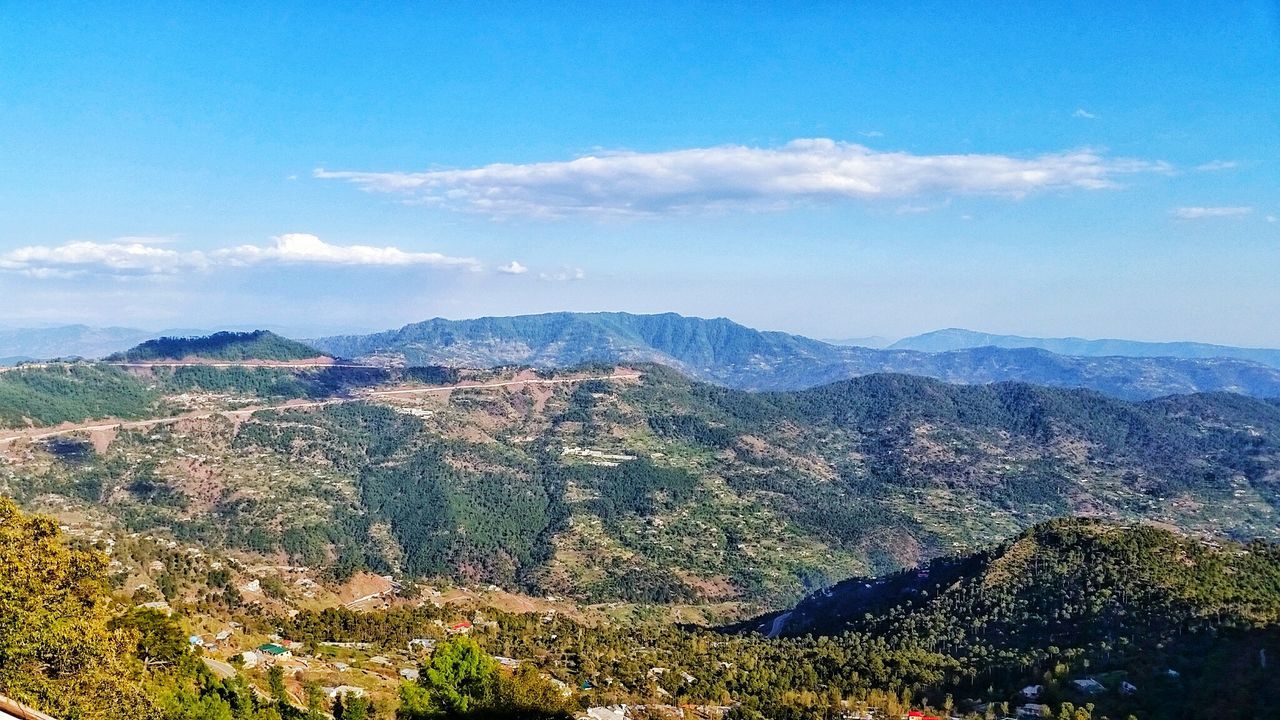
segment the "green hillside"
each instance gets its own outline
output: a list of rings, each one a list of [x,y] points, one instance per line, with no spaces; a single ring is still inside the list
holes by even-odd
[[[135,373],[106,364],[73,363],[24,367],[0,372],[0,428],[39,427],[104,418],[138,419],[175,414],[182,408],[164,399],[175,394],[212,393],[235,397],[242,403],[280,401],[292,398],[325,398],[340,395],[354,389],[395,382],[438,384],[457,380],[457,371],[445,368],[404,368],[396,369],[333,367],[217,367],[199,364],[173,368],[149,368]]]
[[[1005,696],[1026,685],[1042,685],[1041,702],[1093,702],[1113,717],[1134,713],[1144,718],[1243,717],[1280,703],[1280,689],[1264,657],[1280,651],[1280,545],[1260,542],[1242,544],[1201,541],[1152,527],[1120,527],[1087,520],[1057,520],[1035,526],[1012,541],[980,554],[940,559],[894,576],[853,579],[810,597],[780,619],[775,614],[739,627],[781,631],[782,635],[863,635],[889,638],[895,650],[943,654],[959,663],[953,682],[961,697],[981,696],[986,688],[1002,688]],[[1082,690],[1073,681],[1095,677],[1104,689]]]
[[[934,557],[993,543],[1045,519],[1084,512],[1123,522],[1151,520],[1225,537],[1280,537],[1280,493],[1274,481],[1280,461],[1280,404],[1225,394],[1186,396],[1134,403],[1091,392],[1009,384],[965,386],[899,375],[870,376],[798,393],[748,393],[690,381],[661,366],[646,366],[642,379],[472,389],[315,408],[263,411],[242,422],[219,418],[122,434],[91,463],[57,461],[39,449],[9,485],[21,499],[59,494],[108,511],[134,531],[156,529],[216,546],[261,553],[283,552],[300,564],[321,566],[342,577],[360,569],[481,582],[592,601],[784,604],[843,577],[890,571]],[[154,374],[154,391],[173,402],[192,389],[289,397],[325,397],[358,384],[445,380],[445,370],[379,372],[371,378],[298,371],[188,368]]]
[[[174,361],[194,359],[230,362],[252,360],[286,361],[310,359],[322,356],[321,352],[305,344],[285,338],[265,330],[248,332],[221,332],[201,337],[163,337],[146,341],[124,352],[111,355],[108,360],[118,362]]]
[[[131,418],[144,417],[155,408],[159,393],[138,379],[114,368],[96,365],[73,365],[15,369],[0,373],[0,427],[45,426],[64,422],[108,417]]]

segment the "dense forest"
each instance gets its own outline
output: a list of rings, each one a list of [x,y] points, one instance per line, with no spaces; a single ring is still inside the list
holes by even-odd
[[[14,427],[52,425],[64,422],[107,417],[134,418],[144,417],[156,408],[159,395],[156,389],[121,371],[102,365],[71,364],[71,365],[9,370],[0,374],[0,427]]]
[[[250,360],[288,361],[310,359],[322,356],[321,352],[302,343],[282,337],[269,331],[259,330],[250,332],[220,332],[200,337],[163,337],[146,341],[126,351],[108,356],[107,361],[124,362],[173,361],[191,359],[232,362]]]

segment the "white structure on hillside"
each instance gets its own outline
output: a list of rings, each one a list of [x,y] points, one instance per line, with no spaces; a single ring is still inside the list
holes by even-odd
[[[1088,694],[1095,694],[1105,692],[1106,688],[1093,677],[1088,678],[1073,680],[1072,685],[1081,692]]]

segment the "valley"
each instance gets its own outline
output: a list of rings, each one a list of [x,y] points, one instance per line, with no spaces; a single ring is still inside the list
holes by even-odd
[[[1280,720],[1280,143],[1280,2],[1192,3],[764,2],[440,2],[68,3],[8,2],[0,16],[0,616],[0,720]]]
[[[921,645],[925,627],[900,634],[901,597],[928,597],[976,572],[988,553],[1023,553],[1022,533],[1057,532],[1054,517],[1089,517],[1099,527],[1167,527],[1184,542],[1216,547],[1257,537],[1280,541],[1280,402],[1212,393],[1133,402],[1093,392],[1019,384],[955,385],[908,375],[876,374],[802,391],[748,393],[692,380],[663,365],[598,363],[568,369],[415,367],[336,360],[262,336],[236,336],[93,363],[44,363],[0,373],[0,489],[30,511],[54,516],[71,541],[108,552],[107,581],[119,601],[180,616],[207,668],[267,698],[270,668],[284,668],[285,702],[304,709],[316,688],[343,688],[385,708],[404,703],[399,683],[433,657],[426,649],[474,640],[514,669],[538,669],[527,681],[561,683],[571,704],[647,703],[658,717],[686,704],[712,716],[763,711],[770,719],[832,707],[832,700],[764,691],[754,669],[730,681],[714,681],[708,671],[737,663],[716,646],[775,668],[823,653],[828,636],[842,649],[832,668],[859,666],[850,654],[910,658],[911,670],[862,670],[861,680],[840,682],[838,707],[891,708],[942,702],[937,687],[964,694],[971,708],[1040,673],[1069,685],[1066,667],[1099,655],[1093,640],[1067,651],[1060,637],[1022,638],[1019,653],[1056,645],[1049,657],[973,664],[962,658],[1005,656],[1000,645]],[[1114,654],[1107,662],[1148,686],[1153,670]],[[779,687],[812,693],[835,680],[789,678]],[[1055,703],[1079,701],[1068,689],[1053,690]],[[1118,590],[1112,577],[1077,582]],[[976,608],[955,607],[952,616],[976,618]],[[985,673],[991,691],[977,687],[973,672]],[[570,655],[557,637],[580,638]]]

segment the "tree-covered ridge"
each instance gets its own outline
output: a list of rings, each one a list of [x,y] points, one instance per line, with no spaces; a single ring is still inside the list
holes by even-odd
[[[855,578],[811,596],[787,614],[745,623],[739,629],[779,629],[783,635],[879,636],[889,638],[892,647],[939,653],[960,662],[955,688],[968,693],[990,686],[1012,688],[1021,683],[1045,685],[1049,700],[1081,699],[1068,680],[1097,676],[1109,688],[1095,700],[1121,712],[1137,712],[1144,717],[1245,717],[1251,708],[1271,707],[1280,700],[1280,690],[1266,666],[1266,655],[1280,651],[1280,545],[1258,541],[1245,544],[1200,540],[1150,526],[1117,526],[1086,519],[1062,519],[1036,525],[1008,543],[973,555],[938,559],[919,568],[882,578]],[[1121,681],[1146,692],[1121,692]]]
[[[1280,624],[1280,545],[1259,541],[1244,544],[1197,539],[1148,525],[1118,526],[1091,519],[1073,518],[1039,523],[1005,544],[971,555],[938,558],[918,568],[879,578],[854,578],[812,596],[796,608],[785,625],[785,634],[836,633],[850,628],[868,632],[886,631],[889,626],[942,629],[951,637],[939,647],[954,655],[971,652],[971,644],[995,644],[995,650],[1099,642],[1122,635],[1148,634],[1145,642],[1204,626],[1225,623],[1242,627],[1262,627]]]
[[[0,374],[0,427],[55,425],[59,423],[109,417],[142,418],[154,410],[159,396],[155,389],[133,376],[111,367],[96,365],[73,364],[9,370]]]
[[[318,399],[349,396],[353,391],[391,384],[434,385],[457,383],[462,374],[454,368],[432,367],[387,368],[319,365],[315,367],[246,366],[222,367],[199,363],[178,367],[151,367],[135,372],[99,363],[54,363],[43,365],[0,371],[0,427],[46,426],[105,418],[136,419],[172,415],[181,409],[165,399],[172,395],[204,393],[238,397],[243,401],[277,402],[297,398]]]
[[[980,386],[952,385],[925,378],[888,374],[868,376],[796,393],[745,394],[708,386],[691,386],[690,405],[704,405],[704,427],[689,419],[667,431],[703,443],[713,443],[783,423],[825,434],[837,433],[858,438],[870,470],[902,482],[904,472],[943,478],[954,474],[945,466],[976,462],[986,452],[985,443],[1010,443],[1041,448],[1046,460],[1065,445],[1076,444],[1086,453],[1073,453],[1076,467],[1105,459],[1133,464],[1133,470],[1165,491],[1221,485],[1235,476],[1262,482],[1274,464],[1274,451],[1280,443],[1280,407],[1273,403],[1225,393],[1174,396],[1141,402],[1125,401],[1087,390],[1068,390],[1017,383],[1000,383]],[[936,456],[930,464],[915,469],[903,454],[922,427],[951,446],[955,456],[949,464]],[[707,435],[711,426],[718,440]]]
[[[305,344],[282,337],[269,331],[259,330],[250,332],[220,332],[201,337],[164,337],[145,341],[129,350],[109,356],[108,360],[122,362],[172,361],[195,359],[230,362],[253,360],[286,361],[302,360],[320,357],[323,353]]]

